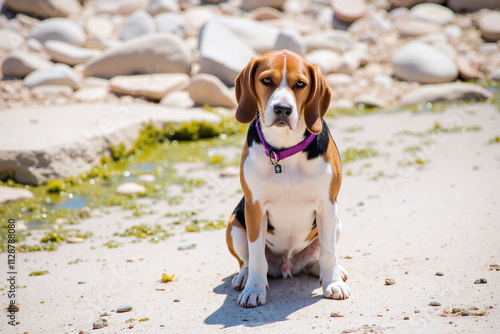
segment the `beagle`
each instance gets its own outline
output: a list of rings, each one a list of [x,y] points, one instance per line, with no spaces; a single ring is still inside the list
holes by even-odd
[[[269,52],[251,61],[236,78],[235,87],[238,106],[235,115],[237,121],[250,125],[241,158],[240,171],[240,181],[244,196],[231,215],[226,232],[226,239],[230,253],[235,256],[240,265],[240,272],[234,276],[232,283],[233,289],[242,290],[237,302],[244,307],[253,307],[265,304],[268,287],[268,276],[285,278],[306,271],[318,276],[325,298],[344,299],[349,297],[351,291],[344,282],[349,274],[338,264],[336,247],[341,229],[341,222],[338,215],[337,198],[341,183],[341,164],[338,150],[323,118],[330,104],[331,92],[317,66],[311,64],[301,56],[287,50]]]

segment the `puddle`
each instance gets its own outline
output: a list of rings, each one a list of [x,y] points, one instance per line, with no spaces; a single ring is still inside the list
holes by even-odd
[[[56,203],[49,206],[53,209],[60,209],[64,208],[69,209],[77,209],[82,208],[87,205],[89,201],[86,198],[82,197],[75,197],[77,198],[68,199],[64,199],[57,203]]]

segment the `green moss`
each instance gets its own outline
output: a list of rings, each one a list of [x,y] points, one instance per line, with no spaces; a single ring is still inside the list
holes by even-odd
[[[59,230],[61,231],[54,231],[50,232],[40,240],[40,242],[45,243],[59,243],[63,241],[67,240],[68,236],[67,231],[63,230]]]
[[[33,245],[29,245],[23,244],[18,247],[19,252],[27,252],[46,251],[54,251],[58,249],[57,245],[53,243],[46,243],[48,244]]]
[[[49,273],[47,270],[43,270],[39,271],[35,271],[30,273],[29,276],[38,276],[45,275]]]
[[[52,180],[48,182],[46,186],[46,192],[49,193],[55,194],[59,194],[66,189],[66,185],[63,181],[59,180]]]
[[[110,248],[118,248],[124,245],[123,244],[123,243],[115,241],[116,240],[110,240],[104,244],[102,245],[107,247]]]
[[[496,143],[500,143],[500,136],[496,136],[488,141],[490,142],[488,143],[492,144]]]
[[[439,122],[435,122],[432,128],[429,129],[422,132],[415,132],[407,130],[403,132],[403,134],[417,136],[421,137],[426,136],[431,134],[442,133],[454,133],[473,132],[480,131],[481,127],[476,125],[468,126],[443,127]]]
[[[151,320],[147,317],[144,317],[138,320],[141,322],[147,321]]]
[[[149,241],[156,243],[167,238],[172,235],[165,230],[160,224],[141,224],[139,225],[135,225],[131,227],[126,229],[123,233],[115,233],[115,235],[125,237],[134,236],[139,239],[143,239],[148,237],[152,237]]]
[[[343,152],[342,157],[342,163],[347,163],[361,159],[369,158],[374,157],[379,155],[379,153],[375,150],[370,148],[362,149],[352,148],[348,148]]]

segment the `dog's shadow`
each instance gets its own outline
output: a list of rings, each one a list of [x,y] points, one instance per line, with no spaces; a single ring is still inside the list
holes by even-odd
[[[242,325],[249,327],[253,327],[287,320],[290,315],[298,310],[313,304],[322,299],[322,294],[317,295],[313,295],[313,290],[319,288],[318,279],[319,278],[303,273],[295,277],[286,279],[278,278],[269,278],[269,283],[270,289],[267,295],[265,305],[254,308],[244,308],[238,304],[237,300],[240,292],[235,290],[231,287],[231,282],[232,276],[225,278],[222,283],[213,290],[214,293],[227,295],[222,306],[205,319],[205,323],[211,325],[223,325],[227,328]]]

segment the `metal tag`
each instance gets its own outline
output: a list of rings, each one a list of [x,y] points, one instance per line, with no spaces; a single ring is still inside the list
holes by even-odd
[[[282,173],[282,170],[281,165],[280,165],[277,163],[274,164],[275,172],[276,174],[281,173]]]

